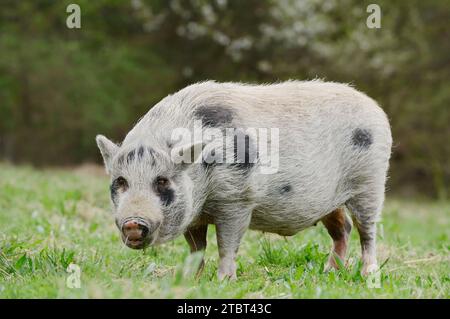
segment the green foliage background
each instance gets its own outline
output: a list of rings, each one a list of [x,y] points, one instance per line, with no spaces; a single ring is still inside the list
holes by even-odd
[[[450,180],[450,113],[450,3],[446,0],[424,1],[376,1],[382,11],[381,29],[368,29],[366,25],[368,1],[350,0],[280,0],[229,0],[143,1],[88,0],[66,1],[41,0],[29,1],[1,0],[0,21],[0,158],[15,162],[26,162],[38,165],[63,165],[100,160],[93,138],[100,131],[119,142],[135,122],[163,97],[191,83],[202,80],[269,82],[291,79],[323,78],[327,80],[351,83],[377,100],[388,114],[393,129],[394,147],[390,183],[390,190],[409,194],[417,192],[441,198],[448,197]],[[68,3],[78,3],[81,8],[81,29],[67,29],[66,24]]]

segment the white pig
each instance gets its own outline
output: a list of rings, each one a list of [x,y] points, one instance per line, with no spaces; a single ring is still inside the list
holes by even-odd
[[[100,134],[96,139],[111,180],[111,196],[116,223],[127,246],[140,250],[150,244],[160,244],[183,233],[193,252],[206,249],[207,224],[215,224],[220,259],[218,270],[218,278],[236,278],[236,257],[241,240],[247,228],[289,236],[322,221],[334,242],[326,269],[337,268],[336,256],[344,261],[352,222],[345,211],[347,207],[359,234],[362,250],[363,274],[376,269],[376,224],[382,209],[392,141],[390,127],[386,115],[373,99],[347,85],[316,80],[312,81],[291,81],[267,85],[253,85],[237,83],[219,83],[211,81],[194,84],[164,98],[147,113],[127,135],[121,144],[117,145]],[[259,169],[262,164],[257,135],[250,128],[278,129],[278,142],[269,136],[267,142],[278,146],[277,153],[279,160],[277,171],[270,174],[264,173]],[[190,144],[174,140],[173,131],[183,128],[192,133],[199,120],[204,128],[224,132],[224,143],[217,143],[193,140]],[[173,154],[181,154],[191,150],[195,161],[191,163],[187,160],[180,163],[174,160]],[[233,161],[207,161],[216,152],[220,154],[234,154]]]

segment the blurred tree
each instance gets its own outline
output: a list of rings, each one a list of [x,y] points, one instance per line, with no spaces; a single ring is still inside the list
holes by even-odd
[[[346,0],[245,0],[187,0],[75,1],[81,8],[81,29],[69,29],[65,26],[67,5],[73,1],[25,1],[1,0],[0,20],[0,156],[15,162],[31,162],[39,165],[70,164],[99,159],[93,139],[96,133],[104,133],[119,141],[139,117],[164,96],[193,82],[203,80],[269,82],[292,78],[299,79],[323,78],[327,80],[351,83],[377,100],[390,116],[395,143],[391,172],[390,188],[399,191],[418,191],[443,198],[448,196],[450,177],[450,127],[449,123],[450,85],[450,8],[447,0],[423,1],[378,1],[382,11],[381,29],[369,29],[366,25],[368,1]]]

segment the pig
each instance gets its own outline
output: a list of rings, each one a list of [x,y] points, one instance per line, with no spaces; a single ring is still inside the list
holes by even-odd
[[[350,232],[354,224],[359,234],[362,254],[362,273],[366,274],[377,269],[376,248],[376,228],[383,206],[392,140],[389,122],[385,113],[374,100],[348,85],[318,80],[308,81],[291,81],[262,85],[208,81],[194,84],[164,98],[139,120],[119,146],[102,135],[97,135],[96,141],[111,179],[110,192],[115,221],[124,242],[129,248],[140,249],[170,241],[183,233],[192,253],[205,250],[207,243],[207,228],[209,224],[215,225],[219,256],[218,279],[236,279],[236,256],[244,234],[248,228],[289,237],[320,222],[324,225],[333,243],[325,271],[336,269],[345,259]],[[175,139],[173,132],[180,128],[193,132],[195,122],[220,132],[233,132],[224,138],[223,154],[235,154],[232,161],[207,161],[221,144],[207,141],[185,143]],[[263,164],[259,157],[258,137],[250,128],[278,129],[278,143],[270,136],[267,143],[277,144],[278,168],[274,173],[264,173],[259,169]],[[191,160],[175,161],[174,154],[188,154]],[[245,141],[244,147],[237,147],[237,140]]]

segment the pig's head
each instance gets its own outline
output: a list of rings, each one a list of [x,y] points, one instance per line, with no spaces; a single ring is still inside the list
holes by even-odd
[[[170,156],[167,152],[154,146],[136,143],[119,146],[99,134],[96,139],[99,148],[104,160],[106,170],[111,179],[111,198],[116,225],[121,233],[122,239],[127,246],[134,249],[141,249],[152,244],[158,244],[174,238],[183,233],[195,216],[192,197],[193,182],[184,169],[171,161]]]

